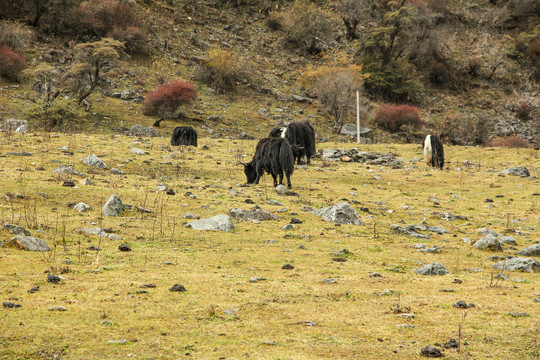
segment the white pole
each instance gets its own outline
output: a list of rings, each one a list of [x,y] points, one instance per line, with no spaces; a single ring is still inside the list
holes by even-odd
[[[357,142],[359,145],[360,141],[360,97],[359,92],[358,90],[356,94],[357,96]]]

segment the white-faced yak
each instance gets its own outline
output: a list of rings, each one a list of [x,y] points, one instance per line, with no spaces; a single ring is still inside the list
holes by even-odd
[[[437,137],[433,135],[427,135],[424,141],[423,148],[424,158],[427,164],[437,168],[443,169],[444,165],[444,154],[443,145]]]
[[[190,126],[181,126],[175,128],[172,135],[171,140],[171,146],[188,145],[197,147],[197,138],[198,136],[196,131]]]
[[[279,176],[279,184],[283,184],[283,176],[285,175],[287,179],[287,185],[289,189],[292,187],[290,178],[294,170],[294,158],[291,146],[287,140],[279,137],[268,137],[260,140],[257,144],[255,154],[252,160],[246,164],[242,163],[248,184],[258,184],[261,177],[265,171],[273,176],[274,188],[278,185],[277,177]]]
[[[271,131],[269,135],[271,137],[279,137],[287,139],[292,146],[293,144],[293,154],[296,161],[299,166],[303,160],[306,164],[310,164],[310,159],[316,154],[315,137],[315,132],[311,124],[307,121],[302,121],[300,122],[294,122],[286,126],[276,128]]]

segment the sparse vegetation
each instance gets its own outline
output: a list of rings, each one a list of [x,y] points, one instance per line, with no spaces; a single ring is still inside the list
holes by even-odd
[[[199,76],[202,82],[206,84],[219,93],[224,93],[232,91],[236,88],[236,84],[243,78],[247,78],[247,72],[245,68],[243,68],[237,55],[231,51],[218,47],[211,49],[207,52],[200,69]]]

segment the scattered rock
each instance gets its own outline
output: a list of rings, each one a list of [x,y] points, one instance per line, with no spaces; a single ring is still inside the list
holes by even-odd
[[[474,248],[481,250],[502,251],[502,244],[496,237],[491,234],[488,235],[475,242],[473,245]]]
[[[73,166],[66,166],[62,165],[61,167],[54,170],[52,172],[60,175],[75,175],[83,177],[86,176],[85,174],[76,170],[75,170]]]
[[[253,210],[245,210],[237,208],[230,208],[229,214],[232,218],[244,221],[250,221],[255,220],[259,221],[278,220],[279,217],[268,211],[264,210],[257,206],[255,206]]]
[[[78,210],[79,212],[83,212],[90,211],[92,209],[91,206],[81,202],[75,205],[74,204],[74,209]]]
[[[362,221],[358,216],[358,214],[350,204],[346,203],[340,203],[335,205],[312,211],[316,215],[321,216],[324,221],[337,223],[341,224],[356,225],[365,225]]]
[[[472,303],[468,305],[465,301],[461,300],[451,305],[454,307],[462,309],[472,308],[476,306]]]
[[[530,173],[528,169],[526,167],[522,166],[517,166],[519,167],[511,167],[499,172],[499,174],[508,175],[512,175],[522,177],[530,177]]]
[[[433,246],[430,248],[418,249],[417,251],[425,253],[434,253],[432,254],[440,253],[442,251],[442,247],[438,246]]]
[[[331,278],[326,278],[322,281],[326,284],[335,284],[337,283],[337,279]]]
[[[254,283],[267,280],[265,277],[253,277],[249,279],[249,282]]]
[[[517,271],[530,272],[528,273],[535,272],[540,272],[540,262],[534,259],[530,258],[514,257],[515,258],[508,259],[497,263],[492,266],[503,271]]]
[[[510,312],[509,315],[513,317],[529,317],[530,315],[529,313],[523,312]]]
[[[28,293],[34,293],[40,290],[40,287],[38,286],[34,286],[36,287],[32,287],[29,291],[28,289]]]
[[[200,216],[199,215],[187,212],[186,214],[185,212],[184,218],[187,219],[200,219]]]
[[[174,190],[169,188],[170,189],[167,189],[166,193],[167,195],[171,195],[171,196],[175,195],[175,191]]]
[[[123,243],[118,246],[118,248],[119,250],[124,252],[128,252],[132,250],[130,246],[128,244],[124,243]]]
[[[427,357],[433,358],[444,357],[445,355],[441,353],[441,351],[433,346],[431,345],[429,345],[427,346],[421,350],[421,355]]]
[[[29,236],[31,235],[30,231],[29,231],[23,227],[17,225],[11,224],[7,224],[7,223],[2,227],[7,230],[14,234],[19,235]]]
[[[137,155],[144,155],[149,154],[149,152],[142,149],[135,148],[131,148],[130,151],[131,152]]]
[[[91,167],[95,167],[101,169],[106,169],[107,167],[107,165],[100,159],[94,154],[90,155],[82,161],[85,164]]]
[[[118,175],[125,175],[125,172],[121,170],[116,168],[112,168],[110,171],[111,174]]]
[[[342,126],[340,133],[340,135],[356,136],[358,132],[357,129],[357,125],[352,123],[347,123]],[[369,128],[364,127],[360,127],[360,136],[368,136],[373,130]]]
[[[488,228],[481,228],[477,230],[478,235],[486,236],[488,235],[492,235],[497,238],[500,236],[498,233]]]
[[[426,275],[445,275],[449,273],[449,272],[441,263],[437,262],[429,264],[428,264],[421,268],[414,269],[417,274]]]
[[[525,256],[540,256],[540,244],[533,244],[535,245],[531,245],[515,253],[518,255]]]
[[[294,266],[290,264],[286,264],[282,266],[282,269],[286,270],[290,270],[294,269]]]
[[[61,280],[62,279],[58,276],[54,275],[50,273],[49,273],[47,277],[47,282],[53,283],[56,284],[60,282]]]
[[[62,185],[64,187],[74,187],[76,186],[74,181],[72,180],[65,180]]]
[[[156,285],[154,284],[143,284],[138,287],[142,288],[156,288]]]
[[[124,206],[121,199],[117,196],[114,194],[112,194],[103,207],[103,215],[106,216],[116,216],[122,213],[124,209]]]
[[[127,134],[130,136],[145,137],[159,137],[160,135],[159,131],[156,129],[152,127],[146,127],[142,125],[133,125],[129,130]]]
[[[339,161],[344,156],[349,157],[352,161],[369,165],[380,165],[389,166],[393,168],[403,168],[403,161],[390,154],[378,153],[362,152],[355,148],[352,149],[331,149],[319,150],[319,154],[323,160],[330,161]]]
[[[278,185],[275,189],[276,192],[281,195],[287,195],[287,194],[289,191],[289,189],[284,185]]]
[[[185,287],[184,286],[179,284],[176,284],[169,288],[169,291],[174,292],[183,292],[187,291]]]
[[[393,230],[413,237],[426,239],[430,239],[430,235],[421,234],[417,231],[427,231],[434,232],[438,234],[444,234],[448,232],[441,227],[435,226],[430,226],[416,225],[412,224],[410,225],[402,226],[394,224],[389,227]]]
[[[290,224],[287,224],[281,228],[281,230],[290,231],[288,230],[293,230],[294,228],[294,226],[293,225],[289,223]]]
[[[370,274],[369,273],[369,277],[374,278],[381,278],[383,277],[380,273],[374,272]]]
[[[33,251],[39,251],[43,252],[50,251],[50,248],[46,242],[38,238],[30,236],[18,235],[7,241],[4,244],[5,247],[12,247],[24,250]]]
[[[233,230],[234,226],[230,216],[226,215],[217,215],[211,218],[197,220],[186,224],[186,227],[190,227],[195,230],[203,230],[220,231],[224,231],[229,232]]]
[[[514,237],[512,236],[501,236],[498,238],[502,243],[512,245],[517,245],[517,243]]]
[[[16,303],[10,302],[3,302],[3,306],[6,308],[19,308],[23,306],[21,305]]]
[[[62,312],[67,311],[67,308],[62,306],[53,306],[48,308],[49,311],[58,311]]]
[[[451,339],[446,343],[444,344],[444,348],[447,349],[459,348],[459,344],[455,339]]]

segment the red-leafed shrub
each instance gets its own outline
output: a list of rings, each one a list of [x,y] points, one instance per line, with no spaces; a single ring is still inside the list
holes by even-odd
[[[527,140],[522,137],[514,135],[507,137],[503,139],[499,139],[493,140],[487,145],[493,147],[518,148],[531,148],[531,144]]]
[[[197,96],[197,92],[194,87],[193,84],[179,80],[174,80],[160,86],[154,90],[148,93],[143,103],[143,113],[147,115],[157,115],[163,118],[170,118],[174,117],[176,110],[182,105],[191,103]]]
[[[530,116],[532,111],[533,111],[533,107],[531,106],[527,103],[521,100],[515,108],[515,112],[518,118],[525,120],[529,119]]]
[[[148,45],[148,37],[144,34],[140,28],[132,26],[125,28],[114,26],[112,31],[108,33],[107,36],[112,38],[123,43],[125,47],[126,52],[132,55],[147,55],[149,50]]]
[[[393,133],[398,132],[402,127],[407,126],[413,128],[420,128],[423,124],[420,118],[419,112],[417,107],[406,105],[384,105],[377,110],[374,119],[375,123],[381,128]]]
[[[24,57],[16,52],[10,47],[6,46],[0,46],[0,77],[5,78],[9,80],[16,81],[20,73],[25,69],[26,65]]]

